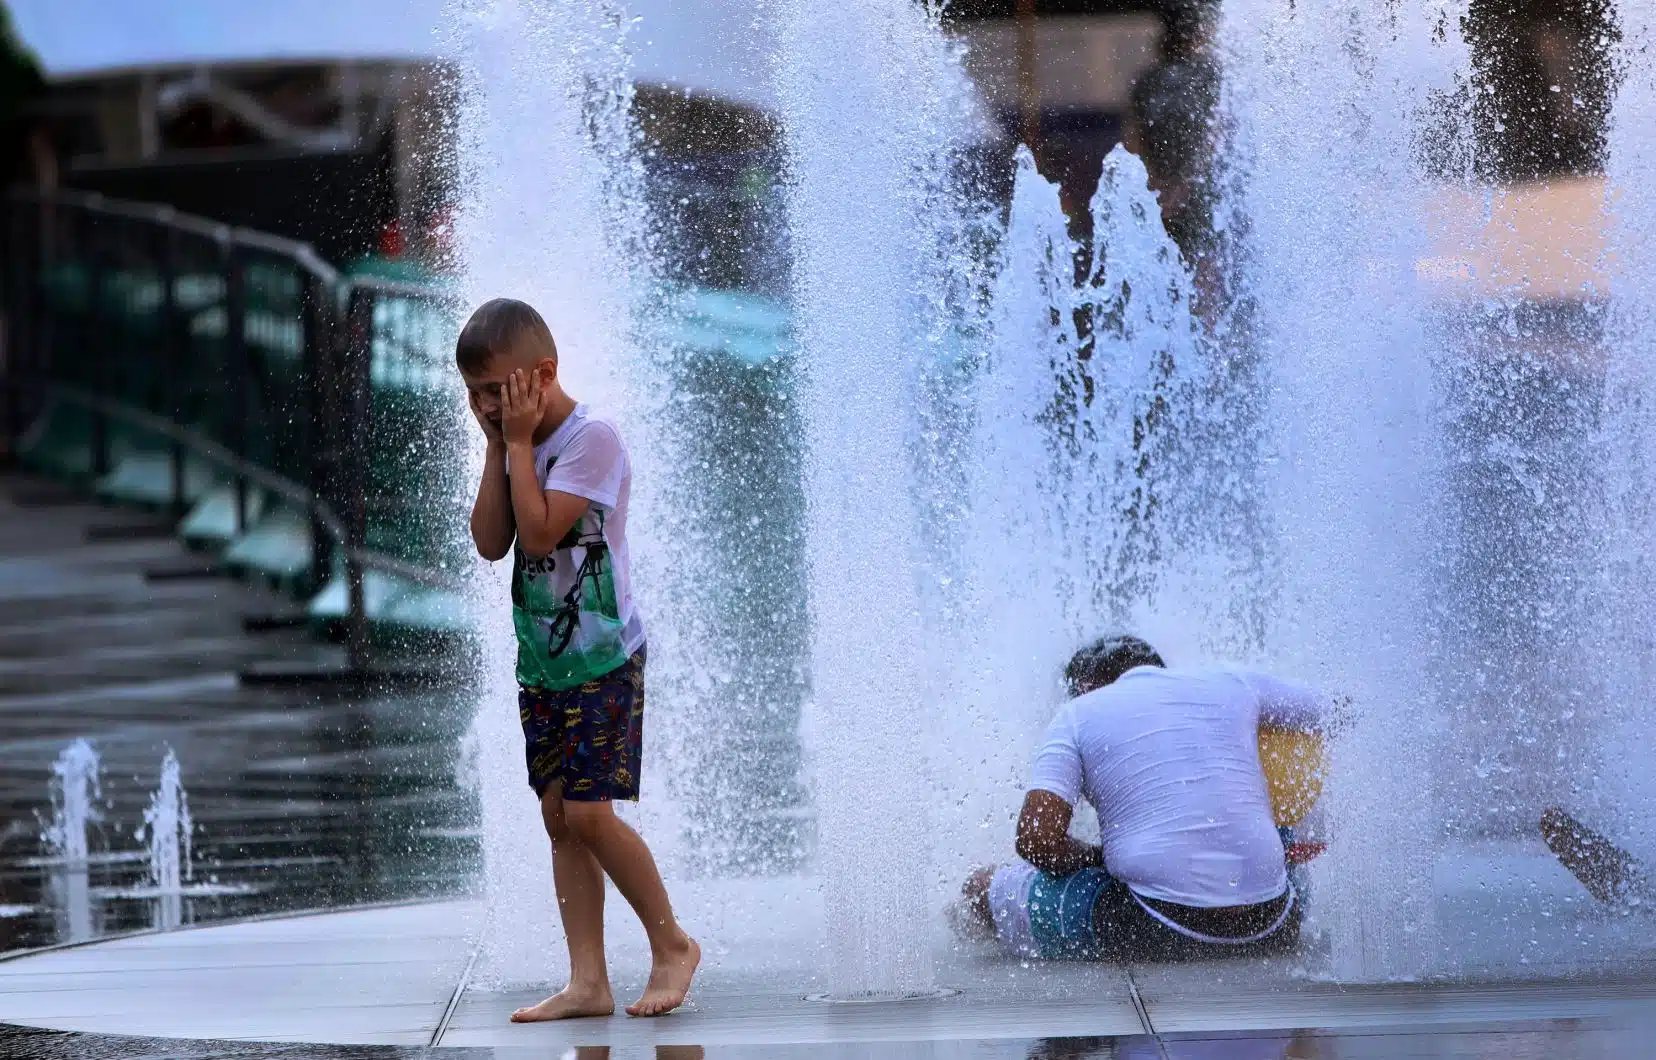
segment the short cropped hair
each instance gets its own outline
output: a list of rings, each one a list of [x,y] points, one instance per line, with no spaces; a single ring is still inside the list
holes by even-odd
[[[491,360],[526,333],[531,333],[544,341],[555,358],[556,347],[550,330],[542,317],[533,307],[522,301],[509,298],[496,298],[484,303],[475,310],[462,329],[456,343],[456,363],[463,372],[475,375],[486,371]]]
[[[1152,646],[1141,639],[1130,635],[1118,634],[1102,638],[1077,652],[1063,671],[1069,696],[1075,697],[1112,683],[1129,670],[1139,666],[1165,667],[1164,661]]]

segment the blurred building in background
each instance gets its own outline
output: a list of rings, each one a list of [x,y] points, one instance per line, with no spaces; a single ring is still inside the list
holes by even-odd
[[[115,11],[94,0],[12,0],[20,34],[45,71],[44,89],[23,111],[23,124],[36,149],[20,174],[34,185],[95,191],[116,198],[168,204],[187,212],[308,242],[338,265],[371,259],[429,261],[439,248],[454,192],[451,121],[456,77],[442,61],[443,4],[438,0],[358,0],[350,4],[295,0],[268,9],[218,0],[175,0]],[[653,186],[673,204],[687,279],[717,287],[775,289],[786,280],[757,234],[774,230],[765,196],[778,171],[759,62],[728,23],[742,15],[729,5],[654,1],[637,5],[643,21],[633,30],[643,129],[657,146]]]
[[[27,128],[21,119],[23,110],[39,96],[44,88],[44,81],[36,59],[17,36],[6,9],[0,5],[0,184],[9,183],[26,171],[30,146],[27,136]]]
[[[1059,183],[1067,212],[1079,220],[1097,182],[1103,157],[1121,141],[1152,162],[1152,177],[1170,188],[1181,172],[1200,167],[1206,123],[1214,103],[1212,69],[1203,57],[1216,8],[1207,0],[963,0],[946,8],[945,21],[966,46],[966,65],[1009,141],[1029,144],[1044,175]],[[1149,133],[1160,117],[1159,136]]]
[[[12,0],[18,31],[45,70],[44,94],[26,54],[10,65],[0,95],[27,103],[28,130],[12,147],[34,182],[150,201],[312,242],[334,261],[427,252],[444,216],[452,163],[446,124],[453,79],[438,61],[443,6],[438,0],[366,0],[348,5],[296,0],[275,13],[216,0],[166,0],[164,19],[87,0]],[[998,135],[994,153],[1028,142],[1046,175],[1060,183],[1068,212],[1082,224],[1103,157],[1119,141],[1144,157],[1175,237],[1194,255],[1204,224],[1201,202],[1218,81],[1207,55],[1218,7],[1214,0],[958,0],[944,9],[945,26],[965,44],[966,63]],[[651,163],[676,217],[680,260],[696,283],[779,293],[786,283],[774,186],[780,166],[762,29],[741,4],[639,0],[640,29],[634,35],[644,128],[660,149]],[[1516,252],[1506,238],[1488,254],[1539,254],[1565,269],[1531,281],[1571,283],[1582,232],[1526,231],[1524,218],[1547,215],[1554,187],[1561,212],[1572,216],[1601,163],[1613,30],[1607,0],[1475,0],[1465,30],[1474,50],[1478,179],[1492,186],[1546,187],[1521,194]],[[1424,265],[1431,283],[1449,282],[1468,272],[1440,261]]]
[[[167,64],[56,76],[30,113],[37,133],[51,144],[50,166],[34,172],[39,184],[99,192],[113,198],[165,203],[179,210],[308,242],[336,263],[372,255],[401,256],[409,239],[421,240],[433,229],[442,194],[442,83],[439,71],[424,63],[380,59],[343,59],[320,61],[278,60]]]

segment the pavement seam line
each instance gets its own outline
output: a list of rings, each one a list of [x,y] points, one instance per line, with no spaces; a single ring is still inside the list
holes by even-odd
[[[1132,967],[1124,968],[1124,974],[1129,990],[1131,1003],[1144,1034],[1151,1038],[1155,1045],[1158,1057],[1162,1060],[1170,1060],[1165,1044],[1153,1024],[1135,978]]]
[[[468,986],[491,927],[494,912],[492,904],[486,912],[484,920],[467,962],[436,1025],[428,1042],[428,1048],[438,1048]]]

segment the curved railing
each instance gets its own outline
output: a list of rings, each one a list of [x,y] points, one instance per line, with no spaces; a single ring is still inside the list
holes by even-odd
[[[344,627],[352,671],[365,673],[371,649],[370,572],[429,590],[457,590],[463,558],[455,550],[461,422],[447,375],[458,306],[441,288],[341,273],[304,244],[179,213],[169,207],[114,201],[90,194],[18,192],[8,197],[3,299],[6,325],[0,396],[6,452],[36,466],[90,480],[111,495],[165,507],[180,516],[182,532],[246,555],[247,564],[304,591],[343,594],[335,610]]]

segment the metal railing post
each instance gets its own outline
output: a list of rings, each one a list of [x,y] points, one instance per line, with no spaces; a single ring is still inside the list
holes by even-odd
[[[112,360],[111,330],[105,319],[105,265],[100,238],[102,234],[95,216],[87,211],[76,211],[76,220],[72,227],[75,249],[79,249],[86,273],[87,306],[81,333],[84,338],[81,349],[89,356],[93,378],[87,381],[89,388],[103,396],[111,396],[106,391]],[[91,473],[96,479],[108,475],[111,465],[111,449],[107,416],[94,412],[91,445]]]
[[[337,306],[334,287],[322,278],[306,274],[302,306],[303,337],[300,417],[309,490],[317,497],[329,501],[338,416],[334,412],[338,358],[335,343],[341,331],[336,325]],[[319,586],[332,577],[335,560],[334,540],[314,507],[309,519],[312,554],[312,580]]]
[[[47,384],[56,366],[53,351],[57,335],[58,323],[51,313],[45,290],[45,271],[58,242],[56,229],[59,215],[54,201],[43,197],[37,202],[33,217],[33,236],[28,274],[30,283],[26,292],[32,331],[31,367],[38,383]]]
[[[44,304],[41,293],[42,281],[41,273],[44,235],[44,216],[37,204],[26,200],[16,200],[13,205],[19,236],[19,255],[16,260],[17,306],[17,330],[9,340],[12,344],[11,355],[22,386],[34,392],[33,408],[36,412],[43,407],[40,388],[46,381],[44,367],[49,363],[45,347],[46,326],[43,318]],[[27,415],[28,402],[19,405],[20,414]]]
[[[158,267],[157,271],[161,288],[159,315],[160,352],[162,371],[156,374],[159,383],[154,408],[173,422],[182,422],[183,408],[179,396],[186,384],[183,351],[184,340],[177,301],[179,234],[176,225],[164,222],[159,228]],[[187,506],[185,448],[179,440],[173,439],[169,447],[170,489],[170,511],[181,518]]]
[[[3,429],[4,458],[8,463],[16,461],[22,436],[23,402],[22,390],[25,384],[26,368],[21,362],[29,342],[26,323],[26,298],[24,258],[23,207],[16,198],[8,198],[5,205],[8,263],[4,283],[4,324],[3,347],[0,352],[0,386],[4,391],[4,424]]]
[[[369,631],[363,566],[359,557],[367,542],[368,497],[371,474],[367,453],[372,409],[371,383],[374,295],[363,288],[353,288],[347,301],[343,375],[345,402],[338,480],[343,489],[343,513],[347,533],[345,564],[349,600],[346,631],[348,663],[353,672],[366,674],[369,662]]]
[[[225,286],[227,379],[230,392],[228,431],[229,448],[242,460],[248,460],[248,378],[250,371],[246,341],[246,292],[245,257],[233,236],[227,233],[222,248],[222,267]],[[244,475],[236,474],[234,480],[235,536],[246,533],[249,522],[249,485]]]

